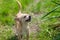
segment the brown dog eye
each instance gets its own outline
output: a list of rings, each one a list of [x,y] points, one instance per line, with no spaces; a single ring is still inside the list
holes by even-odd
[[[26,18],[26,16],[23,17]]]

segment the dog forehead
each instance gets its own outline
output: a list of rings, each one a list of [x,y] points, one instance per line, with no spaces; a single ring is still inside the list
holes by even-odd
[[[19,18],[26,16],[30,16],[27,14],[20,14],[20,13],[15,16]]]
[[[29,14],[21,14],[24,16],[29,16]]]

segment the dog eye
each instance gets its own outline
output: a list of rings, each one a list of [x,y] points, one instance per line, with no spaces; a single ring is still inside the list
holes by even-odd
[[[23,17],[26,18],[26,16]]]

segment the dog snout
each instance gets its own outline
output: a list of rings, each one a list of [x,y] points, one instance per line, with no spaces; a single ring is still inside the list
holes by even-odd
[[[31,16],[29,16],[29,20],[31,20]]]
[[[31,21],[31,16],[28,16],[26,20],[27,22]]]

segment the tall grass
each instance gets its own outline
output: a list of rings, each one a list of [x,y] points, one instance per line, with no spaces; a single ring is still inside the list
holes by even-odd
[[[33,17],[32,22],[31,21],[32,25],[35,21],[35,23],[40,22],[38,25],[39,27],[39,29],[41,29],[36,35],[34,38],[31,34],[30,39],[31,40],[60,40],[60,27],[59,29],[60,25],[57,24],[60,24],[60,17],[56,17],[59,16],[60,16],[60,7],[48,15],[46,16],[42,19],[40,18],[42,17],[54,9],[55,7],[60,6],[60,5],[57,5],[60,4],[60,1],[59,0],[18,0],[20,1],[22,5],[22,10],[21,8],[22,12],[25,12],[29,13],[33,14],[32,13],[35,14]],[[11,29],[12,27],[10,26],[13,26],[14,22],[14,17],[18,11],[19,10],[18,5],[15,0],[0,0],[0,25],[1,23],[0,27],[1,25],[5,25],[1,27],[3,28],[1,28],[0,29],[1,30],[0,34],[1,32],[0,36],[0,40],[8,40],[6,39],[10,40],[8,38],[12,37],[13,33]],[[34,17],[36,14],[38,16],[34,18]],[[56,2],[59,4],[53,3],[55,2]],[[7,27],[4,26],[8,25]],[[43,14],[42,15],[42,16],[39,15]],[[7,30],[8,28],[8,31],[5,30]],[[15,39],[10,39],[13,40]],[[55,1],[53,2],[51,1]],[[3,30],[1,29],[5,29]],[[11,33],[12,33],[12,34],[11,35]],[[4,37],[4,35],[5,35],[5,36]]]

